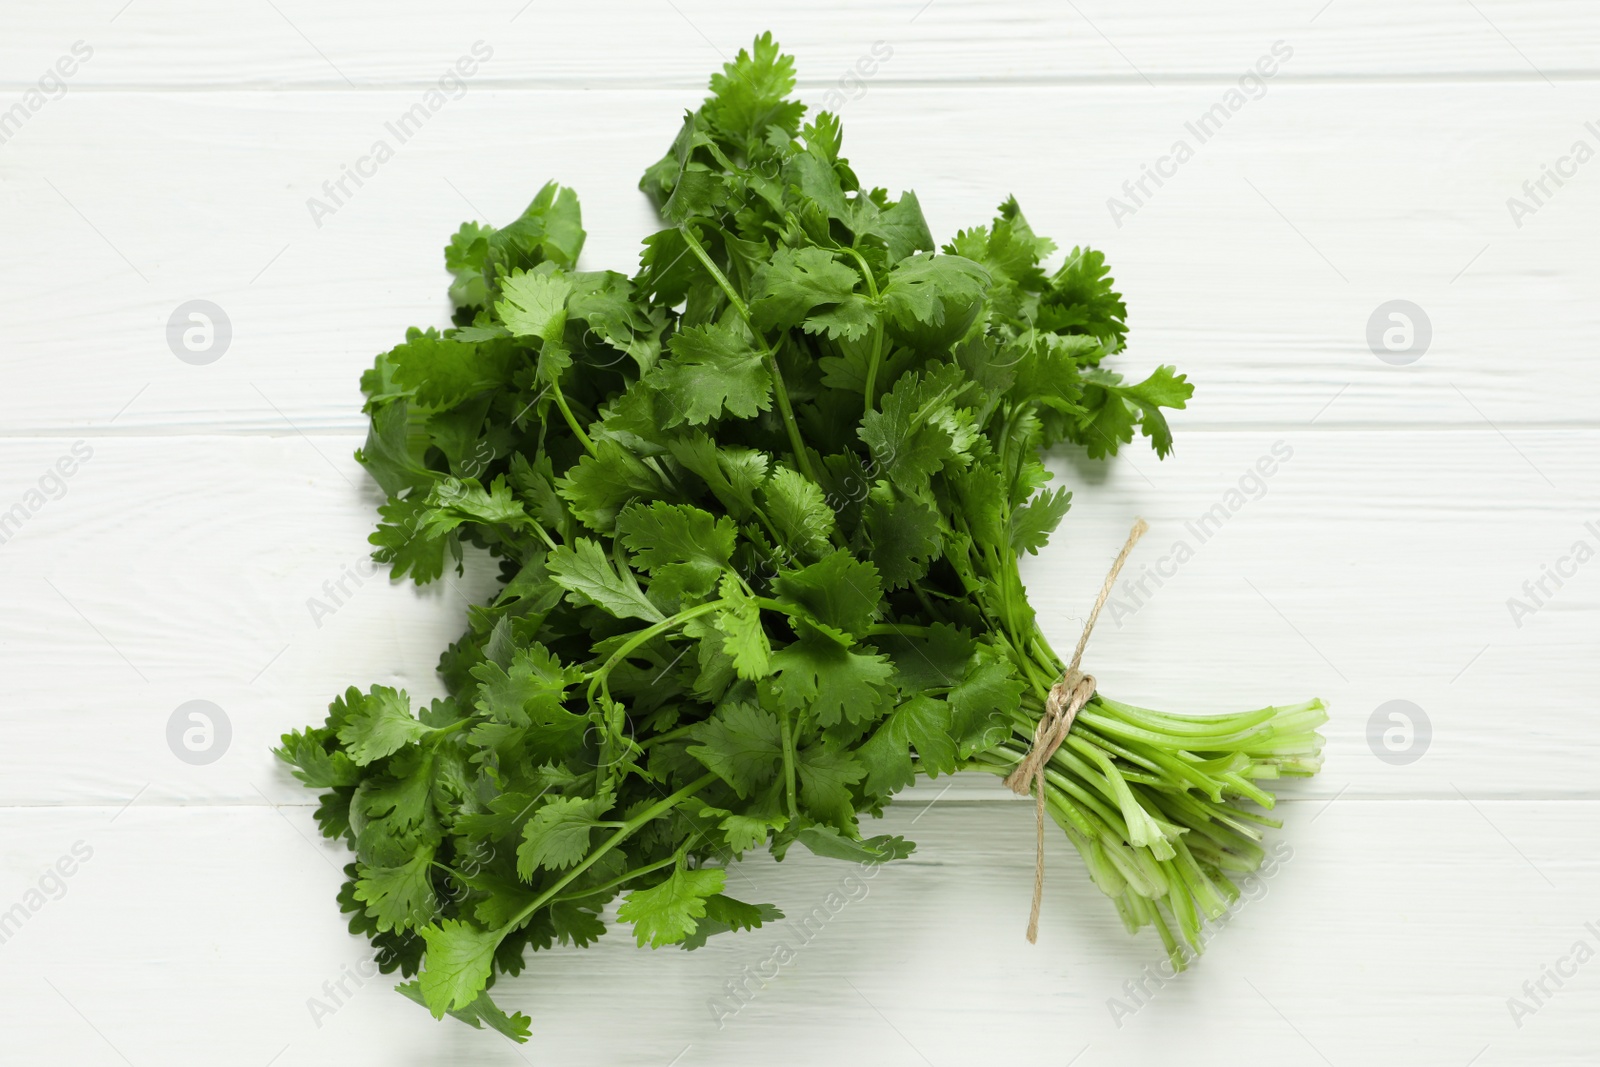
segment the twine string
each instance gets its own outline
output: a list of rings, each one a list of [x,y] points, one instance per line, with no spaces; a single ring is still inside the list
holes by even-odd
[[[1030,943],[1036,943],[1044,880],[1045,800],[1045,767],[1065,740],[1077,714],[1093,695],[1096,687],[1095,678],[1079,669],[1082,656],[1099,614],[1108,598],[1121,569],[1136,543],[1149,527],[1141,517],[1135,520],[1125,544],[1113,562],[1081,633],[1070,664],[1047,694],[1044,712],[1035,729],[1030,749],[1004,781],[1018,795],[1027,796],[1031,786],[1036,802],[1036,858],[1034,886],[1027,938]]]

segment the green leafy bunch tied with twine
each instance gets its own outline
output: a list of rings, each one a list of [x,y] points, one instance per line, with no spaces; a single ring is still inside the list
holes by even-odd
[[[1318,770],[1321,703],[1183,718],[1114,701],[1052,650],[1025,595],[1017,560],[1042,548],[1071,503],[1042,462],[1047,449],[1075,449],[1101,460],[1142,435],[1161,457],[1173,448],[1165,411],[1185,407],[1192,386],[1170,366],[1132,382],[1105,365],[1124,347],[1126,310],[1100,252],[1078,247],[1060,256],[1008,199],[993,220],[936,244],[915,194],[864,187],[843,155],[840,120],[793,101],[794,62],[766,35],[711,79],[711,93],[641,183],[662,217],[633,275],[578,267],[585,236],[576,194],[552,183],[509,225],[464,224],[445,251],[453,325],[411,332],[361,377],[371,429],[358,457],[387,496],[372,542],[395,576],[431,583],[475,557],[501,578],[437,664],[446,696],[424,704],[389,686],[347,690],[320,725],[285,735],[278,753],[321,798],[317,822],[354,852],[338,904],[406,994],[432,1011],[525,1040],[531,1022],[490,999],[498,979],[527,967],[529,950],[588,945],[621,922],[640,945],[690,947],[782,917],[772,904],[740,900],[736,860],[757,849],[879,864],[908,856],[912,843],[861,828],[917,777],[987,771],[1036,796],[1041,842],[1045,816],[1059,825],[1132,930],[1153,925],[1177,965],[1239,892],[1229,878],[1259,865],[1269,780]]]

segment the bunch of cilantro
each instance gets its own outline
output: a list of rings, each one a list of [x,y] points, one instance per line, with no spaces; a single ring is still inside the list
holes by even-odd
[[[641,945],[697,947],[714,934],[760,926],[780,912],[729,895],[725,866],[755,848],[881,863],[908,855],[911,843],[860,829],[915,777],[978,769],[1004,776],[1023,757],[1063,663],[1040,631],[1018,575],[1019,554],[1039,551],[1070,505],[1040,457],[1063,443],[1103,458],[1141,433],[1162,456],[1173,447],[1163,408],[1183,408],[1192,388],[1169,366],[1133,383],[1101,365],[1125,343],[1125,308],[1099,252],[1075,248],[1054,271],[1043,265],[1054,249],[1008,200],[993,221],[936,246],[915,196],[864,187],[842,155],[839,119],[792,101],[793,63],[767,35],[711,79],[712,93],[641,182],[667,226],[646,240],[636,276],[577,268],[585,236],[575,194],[552,183],[507,227],[465,224],[446,249],[454,327],[414,330],[362,377],[371,430],[359,457],[388,496],[373,543],[396,577],[435,581],[472,549],[497,559],[503,583],[438,665],[450,696],[419,708],[394,688],[349,689],[321,725],[285,736],[279,754],[321,796],[320,829],[355,850],[339,904],[413,1000],[522,1041],[529,1019],[498,1008],[488,989],[525,966],[528,950],[597,940],[609,904]],[[1202,718],[1176,718],[1095,695],[1046,769],[1047,807],[1132,930],[1154,925],[1177,965],[1237,892],[1228,875],[1255,869],[1271,796],[1257,782],[1319,768],[1321,703]]]

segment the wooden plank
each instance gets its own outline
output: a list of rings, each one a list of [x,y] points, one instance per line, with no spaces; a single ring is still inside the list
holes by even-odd
[[[1292,804],[1275,873],[1255,883],[1194,968],[1159,987],[1151,977],[1164,957],[1151,934],[1129,938],[1063,842],[1051,837],[1043,923],[1036,947],[1022,938],[1032,877],[1032,818],[1026,803],[893,809],[883,829],[911,834],[919,851],[866,879],[851,867],[797,853],[780,866],[756,857],[729,874],[741,897],[778,903],[788,919],[760,931],[717,938],[699,952],[637,950],[624,927],[588,950],[554,950],[496,988],[501,1003],[534,1018],[534,1042],[521,1049],[448,1020],[440,1025],[389,989],[390,978],[359,978],[367,944],[347,933],[332,901],[344,853],[315,842],[308,809],[158,807],[0,810],[6,860],[0,902],[23,901],[44,871],[80,841],[92,856],[6,940],[0,986],[8,1011],[8,1048],[45,1049],[69,1064],[250,1064],[620,1062],[708,1064],[854,1062],[905,1064],[976,1062],[995,1055],[1046,1062],[1238,1064],[1241,1047],[1288,1065],[1391,1063],[1465,1064],[1489,1046],[1479,1063],[1583,1063],[1592,1049],[1600,983],[1592,964],[1580,968],[1517,1028],[1506,1003],[1582,941],[1595,948],[1600,867],[1591,851],[1572,848],[1600,831],[1597,803],[1356,801],[1345,798],[1332,805]],[[734,1002],[727,987],[748,981],[745,969],[776,975]],[[1142,982],[1148,994],[1135,1003],[1126,984]]]
[[[76,40],[86,40],[96,52],[71,85],[134,87],[358,87],[431,83],[480,39],[495,50],[479,77],[494,84],[598,87],[637,84],[696,86],[757,34],[770,29],[797,58],[809,85],[836,87],[878,40],[894,51],[873,82],[1063,82],[1107,79],[1140,85],[1172,78],[1237,78],[1279,39],[1295,50],[1287,77],[1465,75],[1553,81],[1594,72],[1600,25],[1590,12],[1559,2],[1417,0],[1398,12],[1380,0],[1313,0],[1268,8],[1238,0],[1208,5],[1203,19],[1175,0],[1126,6],[1102,0],[1062,5],[1043,0],[900,0],[867,6],[836,0],[763,4],[758,10],[726,0],[697,0],[634,6],[625,18],[600,5],[529,5],[508,0],[473,0],[444,9],[415,0],[385,6],[379,18],[366,5],[319,5],[300,0],[219,8],[193,0],[105,0],[70,6],[25,0],[8,6],[0,62],[8,87],[25,87]]]
[[[1581,101],[1539,85],[1279,86],[1241,112],[1131,214],[1114,219],[1106,203],[1166,152],[1218,96],[1215,87],[876,90],[850,109],[848,151],[871,182],[918,189],[936,234],[984,221],[1004,194],[1016,193],[1040,232],[1105,249],[1131,308],[1131,371],[1170,361],[1190,373],[1200,390],[1179,428],[1414,425],[1486,428],[1593,424],[1600,379],[1585,370],[1600,316],[1592,299],[1598,262],[1573,244],[1596,224],[1600,204],[1584,170],[1517,229],[1505,201],[1580,136],[1590,140]],[[410,324],[446,324],[441,245],[465,217],[507,221],[549,176],[574,185],[585,198],[589,266],[632,270],[640,237],[656,227],[633,177],[663,149],[677,111],[699,94],[665,90],[614,92],[487,92],[470,95],[434,119],[318,228],[306,202],[363,155],[410,99],[403,93],[78,94],[61,101],[0,154],[0,215],[16,253],[0,264],[9,381],[0,414],[9,433],[361,431],[357,375]],[[1432,347],[1411,366],[1390,366],[1368,348],[1368,321],[1380,305],[1396,298],[1417,302],[1431,319]],[[167,324],[180,305],[197,298],[219,303],[231,321],[231,347],[210,366],[189,365],[168,349]]]
[[[1087,662],[1108,695],[1171,712],[1207,713],[1324,697],[1332,708],[1326,773],[1299,794],[1454,796],[1593,794],[1592,767],[1600,745],[1587,679],[1600,594],[1592,564],[1539,597],[1539,610],[1515,619],[1507,605],[1581,541],[1600,543],[1600,433],[1529,433],[1525,450],[1560,489],[1556,491],[1493,433],[1300,431],[1280,436],[1257,431],[1190,435],[1167,463],[1136,450],[1106,471],[1059,470],[1076,503],[1052,547],[1023,566],[1046,635],[1066,650],[1134,514],[1153,524],[1090,646]],[[121,803],[144,789],[146,801],[239,803],[301,796],[266,753],[281,732],[320,718],[328,700],[349,685],[395,684],[422,698],[440,694],[432,671],[440,652],[462,629],[464,605],[490,588],[486,568],[427,591],[359,575],[377,494],[350,456],[357,437],[104,437],[84,440],[94,453],[0,550],[0,589],[23,610],[0,617],[0,660],[9,682],[3,717],[14,751],[62,754],[18,763],[0,778],[0,803]],[[169,749],[166,726],[180,704],[201,698],[222,706],[232,725],[231,747],[220,762],[191,767]],[[1433,735],[1414,763],[1385,763],[1367,743],[1368,721],[1382,703],[1409,699],[1428,715]],[[0,449],[1,504],[20,503],[71,444],[65,439],[8,440]]]

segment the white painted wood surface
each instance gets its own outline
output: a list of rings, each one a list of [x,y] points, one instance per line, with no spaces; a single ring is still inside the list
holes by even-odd
[[[94,54],[0,145],[1,512],[79,447],[77,470],[0,548],[0,657],[9,685],[0,713],[0,910],[25,902],[30,917],[0,945],[0,1060],[27,1064],[642,1063],[959,1063],[998,1057],[1055,1064],[1592,1064],[1600,1061],[1600,964],[1582,965],[1517,1025],[1506,1003],[1585,942],[1600,950],[1600,727],[1594,714],[1600,566],[1583,566],[1518,626],[1506,604],[1583,540],[1600,548],[1600,382],[1594,363],[1600,164],[1582,166],[1517,226],[1506,203],[1583,140],[1600,149],[1600,13],[1574,2],[1316,0],[1294,5],[909,0],[893,3],[466,4],[12,0],[0,15],[0,116],[81,40]],[[921,844],[913,860],[880,873],[751,1004],[718,1028],[711,1005],[792,928],[721,939],[699,953],[634,951],[625,935],[583,952],[553,953],[501,992],[536,1021],[528,1047],[430,1020],[374,979],[319,1026],[306,1002],[364,957],[333,908],[338,850],[315,839],[305,794],[265,752],[351,681],[436,691],[430,669],[485,575],[422,593],[372,578],[319,626],[305,602],[361,560],[376,494],[350,456],[362,433],[355,376],[408,325],[442,321],[440,245],[462,218],[506,219],[549,177],[584,196],[591,264],[627,269],[651,218],[634,185],[713,66],[767,26],[799,55],[806,99],[846,91],[847,151],[869,182],[918,190],[938,233],[979,222],[1014,191],[1041,233],[1105,248],[1132,309],[1131,368],[1177,362],[1200,386],[1169,462],[1133,451],[1104,470],[1056,461],[1077,499],[1060,537],[1025,573],[1048,631],[1068,642],[1131,515],[1152,520],[1133,575],[1186,538],[1199,551],[1131,614],[1103,622],[1091,654],[1105,690],[1136,703],[1199,712],[1324,696],[1333,707],[1324,777],[1286,790],[1288,860],[1217,935],[1198,967],[1119,1020],[1111,1002],[1160,955],[1152,939],[1128,939],[1065,848],[1053,847],[1041,945],[1024,944],[1031,816],[985,779],[919,788],[887,820]],[[319,228],[305,204],[476,40],[495,49],[469,87]],[[1107,205],[1279,40],[1294,50],[1265,88],[1119,225]],[[223,305],[235,328],[229,353],[203,368],[173,359],[163,333],[173,307],[195,297]],[[166,749],[166,718],[190,698],[224,706],[235,733],[221,761],[191,768]],[[1425,308],[1435,337],[1416,364],[1390,367],[1367,348],[1367,317],[1395,297]],[[818,905],[849,870],[802,857],[740,874],[796,916]],[[1425,708],[1433,738],[1418,761],[1395,767],[1368,748],[1368,716],[1392,698]],[[1203,546],[1185,525],[1219,502],[1277,441],[1294,453]],[[895,52],[859,89],[838,79],[879,40]],[[81,841],[71,877],[30,889]]]

